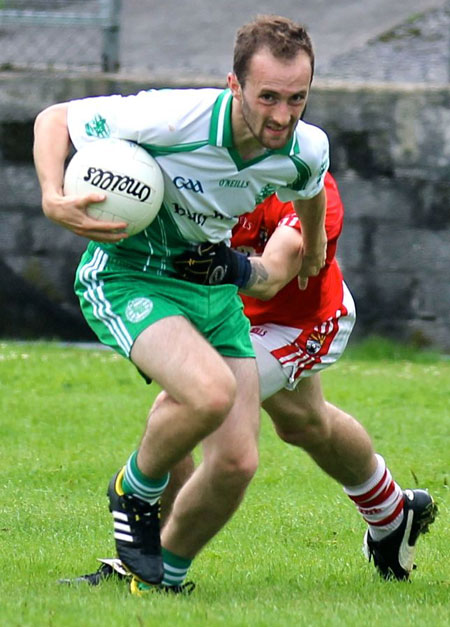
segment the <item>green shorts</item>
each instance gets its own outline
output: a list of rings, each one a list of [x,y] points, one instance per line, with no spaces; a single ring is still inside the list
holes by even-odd
[[[171,316],[180,315],[188,319],[221,355],[231,357],[254,357],[249,331],[250,327],[248,319],[244,315],[242,302],[237,293],[237,289],[234,285],[211,286],[198,285],[167,276],[159,276],[154,273],[138,271],[116,260],[101,248],[90,246],[82,257],[76,273],[75,288],[86,321],[102,343],[111,347],[123,356],[129,358],[134,341],[141,332],[157,320]]]

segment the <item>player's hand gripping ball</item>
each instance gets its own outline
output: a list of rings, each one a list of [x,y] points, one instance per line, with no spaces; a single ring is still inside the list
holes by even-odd
[[[64,195],[82,196],[94,192],[105,192],[106,201],[88,206],[87,213],[92,217],[99,220],[117,222],[127,222],[129,226],[124,230],[130,235],[134,235],[149,226],[156,216],[161,206],[164,192],[164,182],[161,170],[155,159],[139,145],[125,140],[110,138],[96,140],[85,145],[71,158],[66,170],[64,180]]]

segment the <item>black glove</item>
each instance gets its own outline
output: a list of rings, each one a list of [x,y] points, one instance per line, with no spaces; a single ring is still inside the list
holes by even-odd
[[[251,271],[251,264],[247,256],[229,247],[223,242],[216,244],[206,242],[197,246],[195,250],[185,252],[174,259],[174,266],[180,277],[191,282],[207,285],[233,284],[239,287],[245,287],[250,277]]]

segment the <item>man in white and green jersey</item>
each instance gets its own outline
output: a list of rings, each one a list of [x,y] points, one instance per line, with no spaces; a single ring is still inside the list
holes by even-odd
[[[322,130],[300,121],[309,93],[315,63],[311,42],[303,27],[284,18],[266,16],[240,28],[236,39],[233,70],[228,76],[228,89],[172,90],[149,91],[126,97],[114,96],[88,99],[51,106],[38,116],[35,127],[35,163],[42,189],[42,202],[45,215],[77,234],[92,239],[80,263],[75,284],[85,318],[102,341],[130,359],[146,378],[155,380],[164,390],[151,410],[140,446],[109,484],[108,493],[118,555],[138,582],[177,587],[183,579],[192,559],[235,512],[257,467],[259,416],[257,373],[246,322],[235,285],[194,286],[174,277],[173,260],[182,250],[206,241],[228,241],[238,216],[251,210],[274,190],[282,200],[291,200],[301,220],[304,248],[298,286],[305,288],[309,276],[317,275],[325,260],[326,238],[324,227],[325,201],[323,179],[328,166],[328,141]],[[72,142],[77,149],[86,141],[98,141],[107,136],[137,141],[156,158],[164,174],[165,190],[163,207],[150,228],[130,238],[116,231],[127,225],[96,221],[86,214],[87,205],[104,200],[102,192],[81,197],[64,197],[62,190],[64,162]],[[172,467],[201,441],[204,460],[178,495],[162,536],[162,555],[159,541],[158,506]]]
[[[206,89],[166,90],[147,90],[133,96],[96,97],[69,103],[67,115],[70,138],[77,149],[89,142],[99,141],[98,136],[130,139],[144,147],[156,158],[163,172],[165,188],[163,208],[153,224],[139,235],[110,246],[101,246],[110,254],[145,272],[150,268],[159,274],[173,276],[172,257],[191,244],[207,241],[214,242],[229,240],[238,216],[255,206],[276,190],[282,200],[294,200],[314,197],[320,192],[328,165],[328,144],[325,134],[318,128],[300,121],[288,143],[278,149],[259,151],[254,158],[243,159],[233,142],[232,110],[233,90]]]

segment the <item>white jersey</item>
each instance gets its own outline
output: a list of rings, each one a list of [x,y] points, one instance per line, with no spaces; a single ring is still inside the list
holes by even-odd
[[[267,196],[276,191],[281,200],[307,199],[317,195],[323,186],[323,179],[329,163],[328,139],[321,129],[300,120],[291,141],[282,149],[268,151],[261,156],[245,162],[241,159],[233,144],[231,121],[232,94],[229,89],[168,89],[144,91],[132,96],[104,96],[69,102],[68,123],[71,140],[78,150],[84,143],[108,137],[131,140],[143,146],[158,161],[164,176],[164,220],[171,216],[181,240],[191,243],[225,241],[231,239],[231,231],[239,215],[250,211]]]

